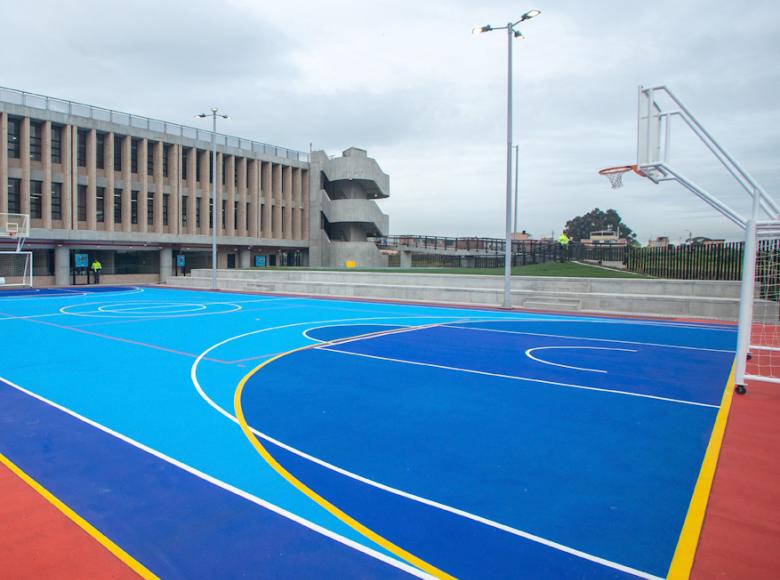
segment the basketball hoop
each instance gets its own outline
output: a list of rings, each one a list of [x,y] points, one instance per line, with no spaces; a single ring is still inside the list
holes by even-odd
[[[623,187],[622,179],[624,174],[630,171],[633,171],[642,177],[644,174],[638,170],[637,165],[627,165],[625,166],[618,166],[606,168],[599,171],[598,173],[608,178],[612,189],[617,189]]]

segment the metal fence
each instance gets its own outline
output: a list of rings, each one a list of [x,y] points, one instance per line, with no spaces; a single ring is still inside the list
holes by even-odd
[[[713,280],[737,280],[741,278],[743,248],[743,242],[733,242],[717,245],[691,245],[671,246],[664,248],[629,248],[626,253],[626,269],[634,273],[670,279]]]

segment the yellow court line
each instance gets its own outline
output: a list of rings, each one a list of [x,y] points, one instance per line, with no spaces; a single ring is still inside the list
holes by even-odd
[[[667,578],[671,580],[685,580],[689,578],[693,563],[700,535],[711,490],[718,459],[724,437],[727,420],[733,396],[734,386],[734,366],[732,366],[713,429],[687,513],[669,570]]]
[[[8,468],[17,476],[66,516],[140,576],[146,579],[155,579],[159,578],[131,556],[50,492],[0,452],[0,462]]]
[[[285,469],[268,451],[251,430],[245,418],[242,407],[241,396],[246,383],[255,374],[266,366],[284,357],[299,352],[323,346],[331,346],[359,339],[411,331],[437,326],[438,324],[425,325],[372,333],[342,339],[311,344],[281,353],[255,367],[240,381],[234,395],[234,406],[237,420],[243,432],[252,445],[268,464],[286,480],[303,494],[340,520],[367,538],[408,563],[437,578],[448,579],[454,579],[454,577],[421,559],[386,539],[359,522],[318,494]]]

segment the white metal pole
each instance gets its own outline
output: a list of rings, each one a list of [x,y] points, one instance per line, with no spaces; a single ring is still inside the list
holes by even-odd
[[[212,233],[212,260],[211,289],[217,289],[217,228],[216,185],[216,130],[217,108],[212,108],[212,115],[213,119],[212,130],[212,147],[211,180],[212,184],[211,193],[211,203],[212,207],[211,211],[212,217],[211,221]]]
[[[518,232],[518,188],[519,166],[519,144],[514,146],[515,150],[515,156],[514,177],[515,181],[514,186],[514,219],[513,232]]]
[[[755,285],[756,255],[757,239],[756,232],[757,228],[756,223],[760,205],[760,193],[754,189],[752,215],[745,229],[745,241],[743,251],[743,263],[740,296],[739,318],[735,372],[735,383],[737,392],[741,394],[745,393],[745,379],[747,359],[750,349],[750,343],[752,326]]]
[[[505,223],[505,258],[503,304],[504,308],[511,309],[511,275],[512,253],[511,227],[512,201],[511,191],[512,171],[512,43],[514,34],[513,25],[510,21],[507,25],[507,41],[508,67],[507,90],[507,154],[506,177],[506,200]]]

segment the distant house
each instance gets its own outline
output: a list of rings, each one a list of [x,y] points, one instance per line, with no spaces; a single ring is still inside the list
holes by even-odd
[[[669,246],[669,236],[657,236],[656,238],[648,241],[648,247],[653,248],[665,248]]]
[[[620,238],[618,233],[612,230],[603,230],[599,231],[595,231],[591,232],[589,238],[582,240],[582,244],[587,246],[594,245],[611,245],[624,246],[628,244],[628,241],[624,238]]]

